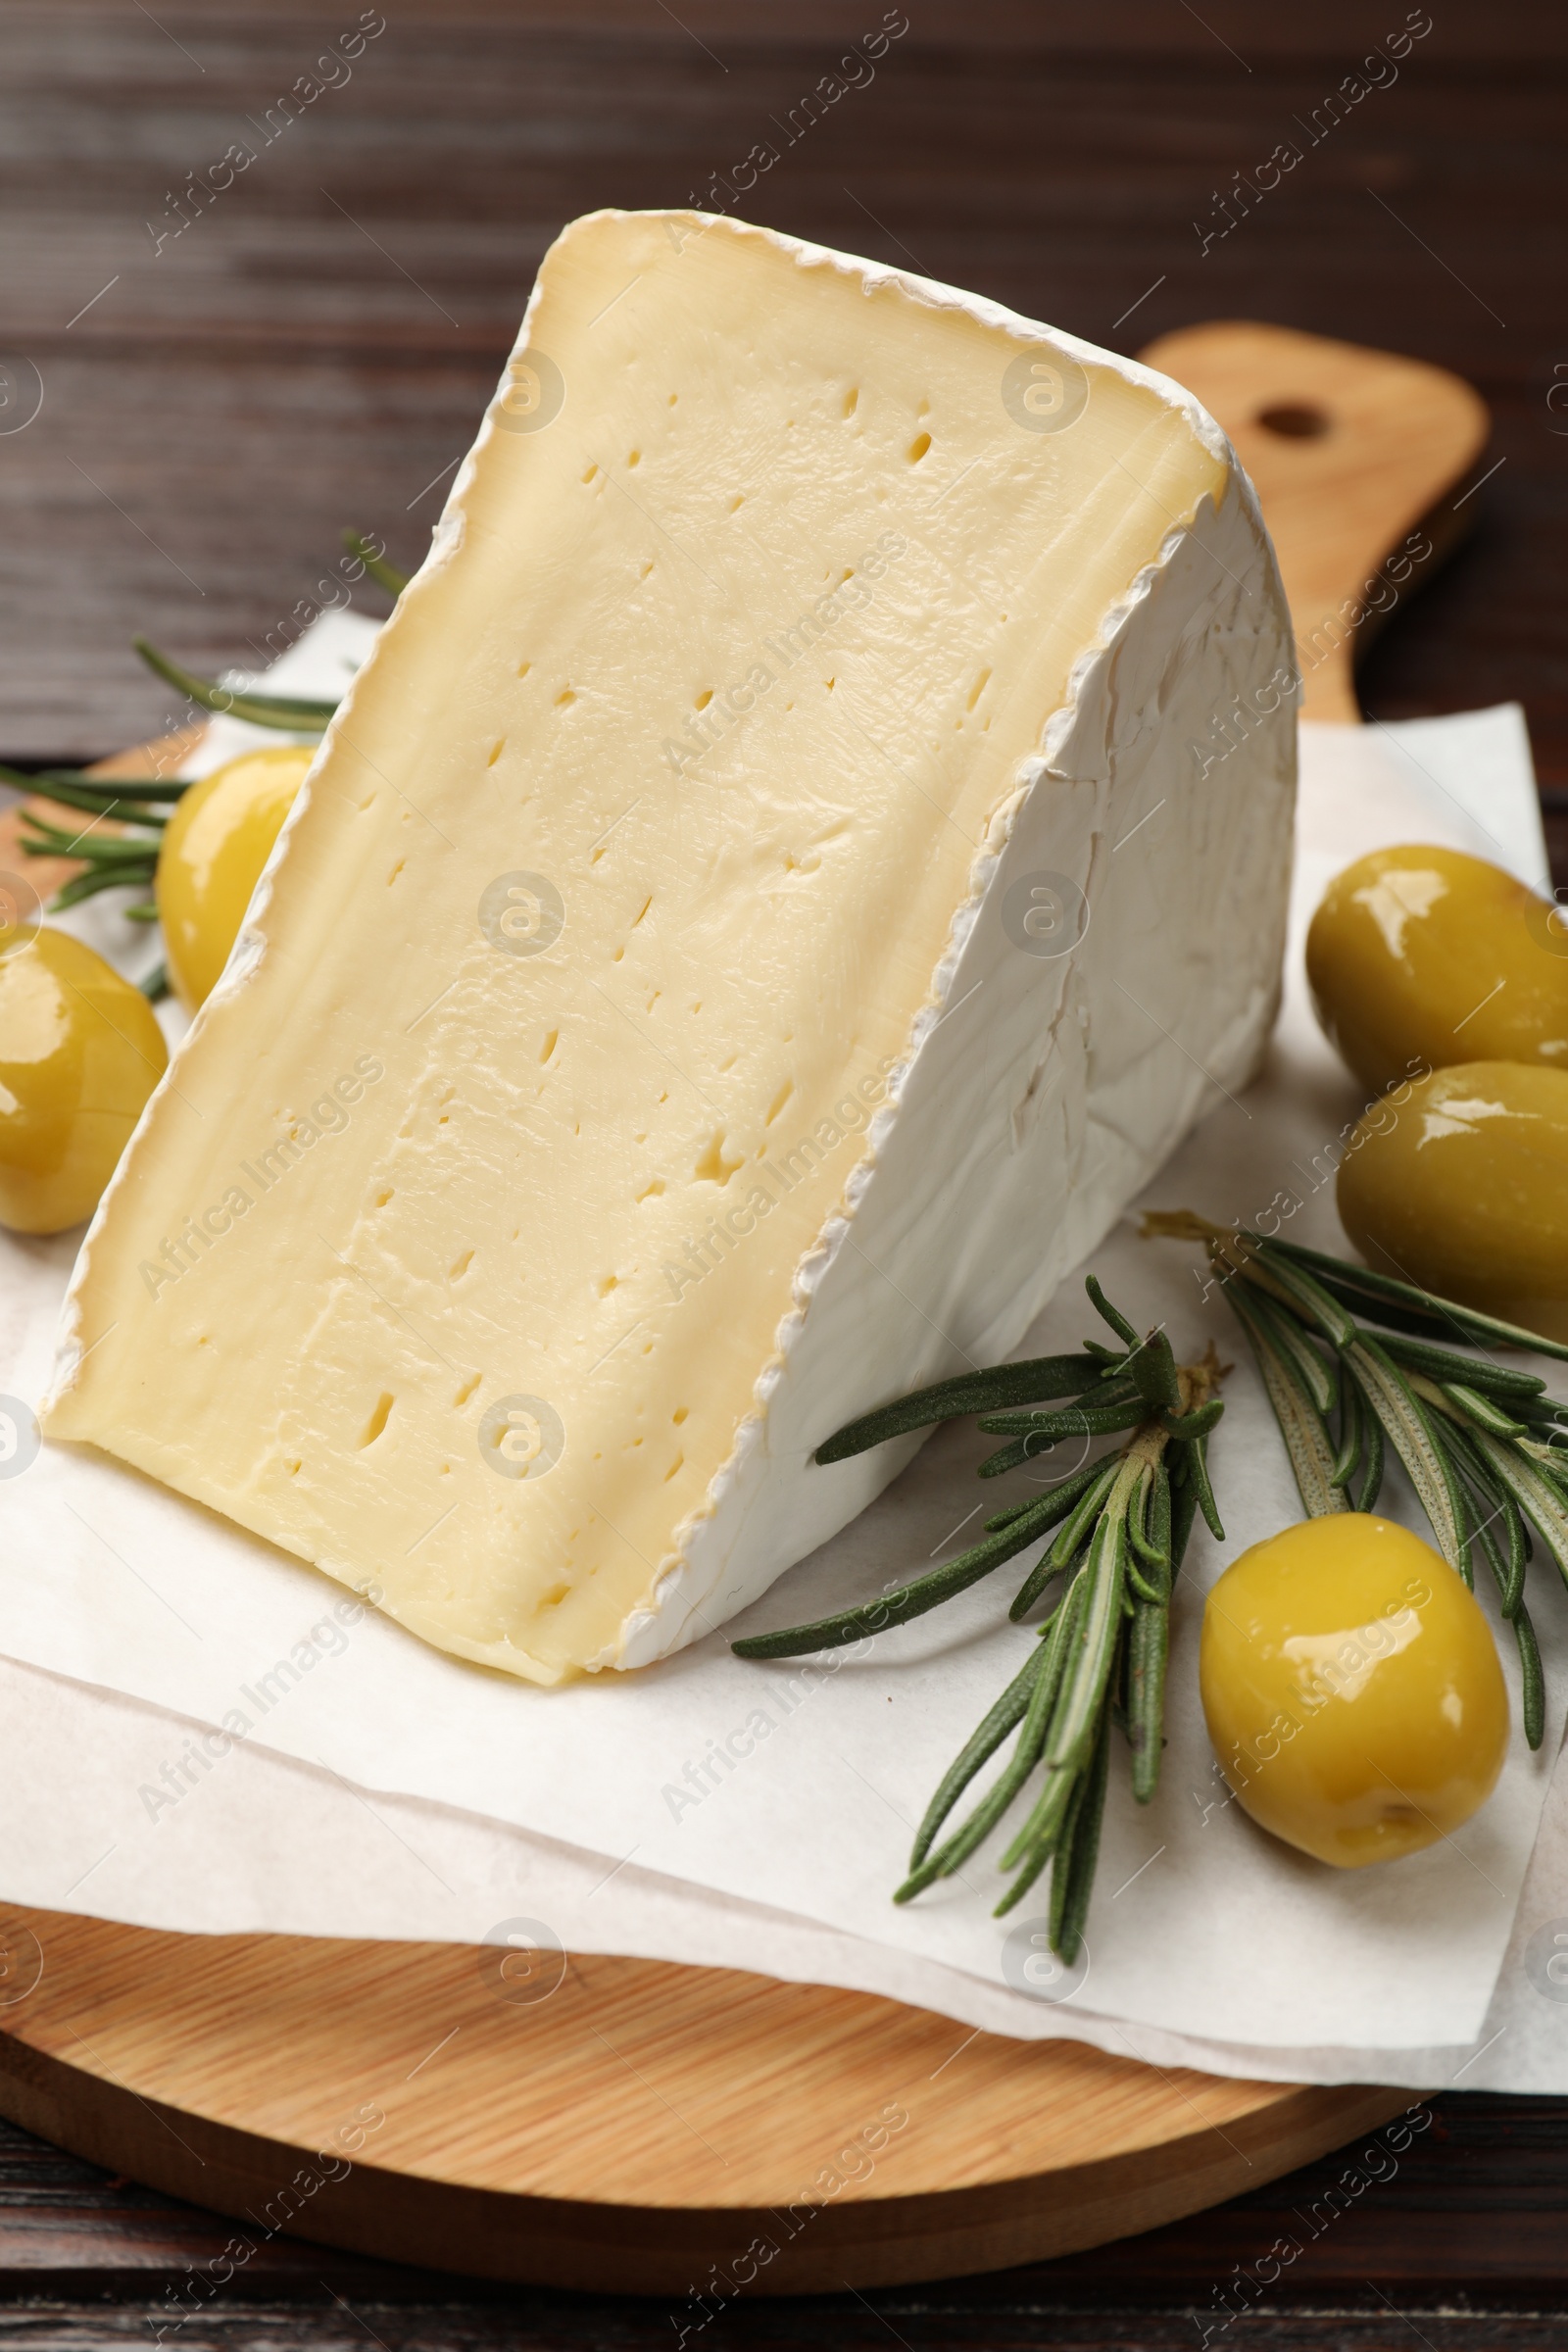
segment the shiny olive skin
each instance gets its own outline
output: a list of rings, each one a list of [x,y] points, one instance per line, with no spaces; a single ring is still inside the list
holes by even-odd
[[[1306,971],[1322,1027],[1357,1077],[1379,1094],[1405,1076],[1464,1059],[1513,1060],[1568,1069],[1568,915],[1494,865],[1452,850],[1406,844],[1359,858],[1332,882],[1311,922],[1306,943]]]
[[[156,891],[172,987],[186,1010],[194,1013],[216,984],[237,935],[257,882],[315,754],[312,747],[278,746],[242,754],[191,787],[176,805],[160,848]]]
[[[1517,1061],[1475,1061],[1437,1070],[1371,1106],[1356,1127],[1337,1176],[1337,1205],[1348,1236],[1370,1265],[1459,1302],[1554,1339],[1568,1338],[1568,1072]]]
[[[1415,1851],[1453,1832],[1487,1801],[1502,1768],[1508,1738],[1508,1701],[1494,1642],[1479,1605],[1454,1569],[1409,1530],[1374,1515],[1343,1513],[1298,1523],[1244,1552],[1218,1580],[1205,1605],[1200,1663],[1200,1695],[1215,1754],[1243,1808],[1262,1827],[1305,1853],[1341,1868],[1359,1868]]]
[[[0,1223],[20,1233],[46,1234],[67,1230],[90,1215],[168,1059],[166,1044],[147,998],[81,943],[59,931],[43,927],[26,948],[0,959]]]

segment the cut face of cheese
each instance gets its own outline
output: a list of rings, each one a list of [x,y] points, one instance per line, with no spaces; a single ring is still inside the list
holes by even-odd
[[[952,290],[722,220],[603,213],[570,226],[545,261],[521,340],[425,564],[331,727],[227,968],[162,1085],[91,1229],[75,1275],[48,1436],[89,1441],[334,1575],[446,1650],[537,1681],[647,1662],[717,1626],[857,1513],[909,1457],[912,1442],[824,1469],[808,1455],[843,1420],[929,1379],[999,1359],[1199,1115],[1250,1074],[1275,1009],[1288,874],[1295,739],[1290,623],[1252,496],[1216,427],[1168,381]]]

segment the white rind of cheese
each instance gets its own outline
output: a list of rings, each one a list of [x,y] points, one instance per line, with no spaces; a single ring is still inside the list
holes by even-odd
[[[601,1665],[645,1665],[751,1605],[780,1574],[855,1518],[912,1457],[929,1431],[825,1467],[808,1459],[825,1435],[892,1396],[1008,1357],[1068,1271],[1083,1260],[1206,1109],[1253,1076],[1277,1013],[1290,867],[1277,827],[1294,807],[1294,702],[1270,730],[1272,766],[1241,768],[1205,803],[1192,790],[1216,710],[1248,709],[1258,685],[1250,646],[1261,526],[1249,484],[1168,540],[1074,672],[1072,702],[1052,719],[1045,755],[1022,772],[1017,802],[999,818],[999,847],[982,858],[892,1089],[897,1105],[878,1114],[841,1208],[796,1272],[794,1304],[705,1516],[680,1531],[681,1558]],[[1088,932],[1071,957],[1041,961],[1018,953],[1000,916],[1013,882],[1043,868],[1078,882],[1092,909]],[[1181,850],[1116,867],[1117,844],[1151,809],[1193,804]],[[1265,638],[1271,702],[1294,671],[1292,638],[1280,599]],[[1222,680],[1198,656],[1216,641],[1236,654]]]
[[[339,713],[266,872],[228,968],[155,1097],[87,1234],[69,1298],[48,1435],[92,1441],[352,1584],[427,1641],[533,1681],[648,1663],[719,1625],[864,1507],[912,1453],[913,1439],[824,1469],[808,1455],[840,1422],[924,1381],[999,1360],[1202,1111],[1251,1075],[1276,1011],[1296,760],[1290,619],[1251,491],[1213,421],[1168,380],[953,289],[709,216],[602,214],[571,225],[545,261],[501,395],[456,483],[429,558]],[[476,885],[508,869],[562,874],[569,915],[562,952],[514,961],[477,937]],[[546,1478],[495,1479],[475,1441],[484,1408],[518,1393],[564,1401],[565,1451]],[[209,1245],[188,1214],[281,1132],[300,1139],[313,1097],[322,1130]],[[1002,371],[1036,355],[1090,397],[1067,430],[1035,431],[1002,398]],[[677,1246],[743,1171],[773,1203],[693,1282]],[[1014,901],[1043,875],[1089,918],[1070,953],[1029,953]],[[697,948],[718,1036],[653,1010],[691,981]],[[832,627],[797,654],[779,643],[823,579]],[[760,639],[780,669],[742,722],[734,693]],[[769,1135],[766,1098],[791,1070],[793,1149]],[[332,1078],[363,1072],[344,1129],[324,1126]],[[730,719],[709,752],[691,719],[717,694]],[[550,1200],[538,1265],[518,1237],[533,1204]],[[565,405],[532,425],[558,357]],[[656,904],[667,926],[652,952],[638,926]],[[679,1444],[654,1419],[678,1393]],[[415,842],[419,893],[396,895]]]

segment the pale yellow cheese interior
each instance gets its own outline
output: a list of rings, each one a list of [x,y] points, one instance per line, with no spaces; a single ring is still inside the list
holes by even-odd
[[[575,225],[549,255],[530,331],[550,369],[522,372],[455,502],[460,534],[408,592],[330,739],[264,906],[260,959],[215,998],[160,1098],[92,1242],[77,1299],[80,1367],[48,1417],[51,1438],[87,1439],[352,1584],[446,1648],[546,1682],[609,1654],[727,1459],[791,1302],[791,1280],[864,1149],[863,1128],[928,994],[978,852],[1110,607],[1227,472],[1175,407],[1107,365],[1088,367],[1089,405],[1069,430],[1024,429],[1001,396],[1017,335],[731,223],[604,215]],[[515,1396],[542,1400],[561,1428],[515,1421],[510,1477],[480,1447],[485,1413]],[[552,926],[514,875],[544,877],[564,916],[544,953],[514,953]]]

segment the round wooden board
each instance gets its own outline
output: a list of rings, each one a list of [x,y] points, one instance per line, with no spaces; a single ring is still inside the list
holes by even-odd
[[[0,1924],[0,2112],[62,2146],[148,2184],[236,2217],[234,2268],[275,2230],[404,2262],[564,2287],[715,2298],[884,2284],[991,2269],[1073,2250],[1164,2223],[1275,2178],[1400,2110],[1408,2093],[1236,2082],[1152,2068],[1070,2042],[1012,2042],[876,1997],[728,1972],[593,1956],[509,1981],[500,1948],[158,1934],[52,1912],[15,1909]]]

